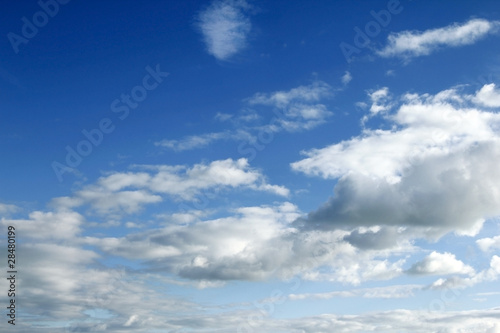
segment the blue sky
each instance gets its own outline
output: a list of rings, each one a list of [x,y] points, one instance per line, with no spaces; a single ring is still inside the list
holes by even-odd
[[[1,12],[0,65],[0,172],[0,225],[4,236],[11,225],[17,231],[17,314],[15,327],[2,319],[2,331],[13,332],[312,332],[500,332],[499,288],[500,264],[500,135],[500,7],[496,1],[315,1],[111,1],[44,0],[5,3]],[[7,279],[0,279],[0,290],[8,291]],[[0,243],[7,259],[7,236]],[[7,304],[11,299],[1,292],[0,303]]]

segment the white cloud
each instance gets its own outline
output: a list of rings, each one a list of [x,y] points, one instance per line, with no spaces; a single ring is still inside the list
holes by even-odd
[[[35,211],[29,214],[29,219],[25,220],[3,219],[0,220],[2,225],[7,226],[11,225],[15,227],[23,237],[27,237],[35,239],[46,239],[67,240],[71,240],[81,232],[81,228],[85,220],[83,216],[75,212],[63,210],[58,212],[49,212]]]
[[[422,32],[414,31],[405,31],[398,33],[389,35],[387,47],[377,52],[380,56],[385,57],[399,56],[402,57],[415,57],[424,55],[428,55],[440,47],[455,47],[472,44],[483,38],[490,33],[496,32],[499,25],[498,21],[490,21],[483,19],[473,19],[461,24],[456,23],[442,28],[427,30]]]
[[[182,151],[195,149],[205,147],[214,142],[217,141],[231,138],[232,137],[231,133],[227,132],[215,132],[213,133],[208,133],[200,135],[195,135],[186,137],[181,140],[164,140],[156,142],[154,144],[161,147],[169,148],[175,151]]]
[[[214,118],[222,122],[226,121],[232,118],[234,116],[231,114],[229,114],[218,112]]]
[[[163,140],[153,143],[157,146],[170,149],[179,152],[189,150],[197,149],[205,147],[217,141],[228,140],[242,140],[251,141],[255,139],[247,130],[241,129],[233,131],[228,130],[221,132],[217,132],[207,133],[199,135],[195,135],[187,136],[179,140]]]
[[[482,251],[487,252],[493,249],[500,249],[500,235],[490,238],[483,238],[476,241],[476,242],[478,246]]]
[[[357,137],[320,149],[314,149],[304,153],[308,157],[291,165],[293,169],[328,179],[339,179],[334,190],[335,194],[327,203],[310,214],[304,225],[328,228],[362,226],[387,225],[412,227],[414,232],[424,236],[437,237],[449,231],[472,235],[477,233],[485,219],[500,215],[500,171],[497,167],[500,163],[500,115],[491,111],[474,108],[470,103],[468,95],[461,95],[457,90],[449,89],[434,95],[405,94],[398,102],[397,111],[384,116],[391,129],[366,129]]]
[[[347,85],[352,79],[352,76],[350,72],[348,71],[347,70],[343,76],[342,76],[341,80],[343,85]]]
[[[445,279],[441,278],[434,282],[428,287],[431,289],[453,289],[460,288],[471,287],[477,284],[485,282],[496,281],[500,274],[500,257],[494,255],[490,261],[490,267],[468,277],[467,278],[455,276]]]
[[[291,278],[298,275],[307,280],[339,282],[356,285],[364,281],[387,280],[402,274],[405,260],[391,261],[390,256],[411,252],[411,248],[393,246],[389,249],[373,250],[358,250],[343,240],[347,232],[343,231],[316,232],[318,231],[300,232],[291,225],[301,214],[295,205],[286,202],[280,205],[268,206],[244,207],[236,209],[232,215],[213,219],[201,219],[198,213],[193,216],[178,216],[184,223],[169,223],[162,228],[133,233],[121,238],[107,238],[85,237],[85,244],[99,247],[104,253],[129,259],[146,261],[150,270],[171,273],[183,278],[198,281],[261,280],[272,278]],[[382,260],[376,258],[381,257],[387,258]]]
[[[309,85],[293,88],[288,91],[279,91],[267,94],[265,93],[257,93],[246,101],[251,105],[265,105],[281,110],[278,116],[273,118],[270,124],[258,128],[262,131],[271,132],[278,132],[284,130],[290,132],[305,130],[309,130],[325,122],[333,113],[327,109],[325,105],[317,102],[325,98],[332,96],[333,88],[323,81],[316,81]]]
[[[488,238],[489,237],[478,239],[476,242],[479,247],[482,251],[487,252],[493,249],[500,249],[500,236],[494,236],[496,237]]]
[[[17,265],[18,272],[23,272],[17,276],[17,285],[22,289],[22,293],[16,293],[16,303],[22,304],[26,319],[16,323],[16,331],[28,333],[34,331],[50,332],[91,331],[124,332],[127,322],[133,330],[146,327],[152,329],[172,329],[176,327],[168,322],[184,313],[192,312],[196,306],[175,296],[166,296],[153,288],[155,275],[136,274],[131,271],[107,268],[98,262],[99,256],[95,251],[78,248],[79,242],[70,245],[25,242],[18,248],[19,257],[24,259]],[[8,290],[7,279],[1,279],[0,288]],[[93,316],[97,311],[106,315]],[[136,320],[129,320],[135,316]],[[6,298],[1,297],[4,303]],[[139,308],[136,304],[142,304]]]
[[[209,53],[220,60],[226,60],[239,52],[247,46],[247,39],[251,29],[251,23],[246,13],[247,13],[251,6],[244,0],[214,0],[207,9],[201,12],[198,17],[198,25],[203,35],[205,43]]]
[[[122,214],[132,214],[140,211],[144,205],[161,202],[163,199],[161,195],[168,195],[177,200],[193,200],[201,194],[207,195],[206,191],[216,191],[224,189],[248,188],[253,190],[267,192],[282,196],[289,196],[289,190],[283,186],[268,184],[263,174],[250,167],[247,159],[241,158],[237,160],[230,159],[214,161],[209,164],[195,164],[191,168],[179,165],[175,166],[162,165],[152,166],[135,166],[150,172],[118,172],[99,178],[96,184],[89,185],[75,192],[74,196],[57,198],[53,200],[53,205],[60,208],[73,208],[88,204],[94,210],[100,214],[113,214],[117,218]]]
[[[20,248],[23,260],[23,301],[25,313],[37,316],[38,324],[57,318],[61,323],[62,330],[103,330],[114,332],[142,329],[171,329],[199,328],[231,331],[247,322],[246,318],[252,311],[233,310],[232,306],[226,306],[216,319],[205,317],[203,306],[190,303],[168,293],[168,289],[154,289],[166,283],[186,285],[185,280],[169,280],[165,273],[192,280],[201,288],[217,286],[228,280],[256,280],[299,277],[305,279],[357,284],[366,281],[392,278],[402,273],[403,259],[395,262],[384,259],[401,251],[393,245],[389,248],[360,250],[343,241],[350,232],[338,231],[298,231],[292,224],[302,213],[291,202],[277,205],[236,208],[233,215],[203,221],[204,211],[193,211],[190,216],[177,216],[184,225],[168,224],[161,228],[136,232],[123,237],[78,236],[81,222],[76,214],[58,216],[45,213],[36,219],[44,221],[32,227],[33,223],[20,220],[6,223],[26,226],[22,230],[25,236],[38,235],[34,240],[43,243],[26,244]],[[263,332],[275,332],[282,330],[301,332],[305,327],[312,332],[330,331],[341,323],[347,332],[384,327],[384,320],[391,320],[391,330],[411,329],[416,333],[422,324],[427,330],[440,329],[445,325],[469,327],[472,323],[478,327],[472,314],[460,313],[463,318],[450,321],[453,316],[448,313],[439,321],[433,313],[405,311],[403,315],[415,317],[415,323],[398,319],[401,312],[374,313],[351,316],[321,315],[325,327],[320,325],[316,316],[285,320],[266,317],[259,329]],[[410,297],[421,287],[416,285],[396,285],[383,287],[365,288],[321,294],[293,294],[288,297],[296,301],[309,298],[328,299],[333,297],[394,298]],[[146,184],[149,178],[140,173],[136,175],[132,174],[114,174],[100,179],[96,184],[117,191]],[[96,247],[104,258],[110,255],[141,263],[141,271],[105,268],[99,261],[100,257],[91,247]],[[44,244],[44,240],[55,240],[45,229],[52,231],[70,221],[71,216],[77,221],[64,232],[68,238],[55,238],[60,243],[70,240],[70,244]],[[493,258],[491,270],[477,274],[477,281],[492,280],[500,271],[499,259]],[[384,232],[383,228],[357,229],[358,235]],[[87,313],[106,311],[107,315],[91,317]],[[52,322],[50,333],[58,332],[57,323]],[[0,283],[0,288],[5,289],[7,283],[4,278]],[[218,323],[229,321],[227,329]],[[302,281],[298,279],[293,283],[299,287]],[[67,321],[74,321],[71,327],[67,329]],[[486,317],[490,313],[485,310],[481,314]]]
[[[495,87],[497,86],[493,83],[489,84],[485,84],[476,94],[473,99],[473,101],[479,104],[489,107],[500,107],[500,91]]]
[[[281,132],[279,131],[295,132],[305,130],[310,130],[319,125],[325,123],[326,119],[332,115],[333,113],[327,110],[326,106],[322,104],[313,104],[309,105],[305,104],[294,104],[284,110],[282,116],[273,118],[270,123],[259,128],[263,132]]]
[[[282,186],[266,184],[262,184],[258,185],[251,185],[250,188],[257,190],[270,192],[278,195],[286,197],[289,196],[290,192],[286,187]]]
[[[263,175],[258,171],[250,167],[248,160],[244,158],[236,160],[229,159],[214,161],[209,164],[197,164],[190,168],[178,167],[174,171],[169,167],[158,166],[158,173],[152,177],[149,187],[152,191],[162,193],[173,195],[185,200],[190,200],[200,193],[201,190],[206,190],[227,187],[231,188],[244,187],[280,194],[289,193],[285,188],[276,186],[268,186]],[[182,174],[178,171],[184,171]]]
[[[450,253],[439,253],[434,251],[423,259],[423,260],[413,264],[411,268],[407,271],[409,274],[422,275],[437,275],[460,274],[467,274],[471,275],[475,273],[474,269],[470,266],[465,264],[461,261],[456,259],[455,255]]]
[[[167,223],[188,224],[193,222],[200,221],[200,218],[210,215],[210,210],[192,210],[187,212],[179,212],[172,214],[161,214],[156,217],[164,219]]]
[[[373,114],[376,114],[382,111],[386,111],[390,109],[390,104],[388,104],[389,98],[389,91],[387,87],[384,87],[380,89],[375,91],[368,94],[372,103],[370,110]]]
[[[0,214],[6,214],[15,212],[19,210],[20,209],[16,206],[11,204],[4,204],[0,203]]]
[[[77,197],[80,201],[80,204],[87,203],[100,214],[120,213],[131,214],[139,212],[145,204],[149,204],[161,202],[162,200],[161,196],[152,194],[147,191],[142,190],[126,191],[105,191],[102,187],[94,186],[90,186],[77,192]]]
[[[85,242],[91,245],[95,245],[110,254],[122,256],[126,258],[154,260],[154,270],[161,269],[175,273],[182,277],[198,280],[217,280],[240,279],[259,280],[273,273],[284,261],[293,260],[288,250],[293,243],[285,237],[294,231],[288,225],[300,215],[297,207],[289,203],[285,203],[278,206],[270,207],[245,207],[237,209],[234,216],[212,220],[195,222],[188,225],[169,225],[162,229],[156,230],[151,230],[125,238],[87,238]]]
[[[126,222],[125,225],[127,228],[140,228],[144,227],[144,225],[135,223],[130,221],[128,222]]]
[[[307,86],[300,86],[287,91],[279,91],[268,94],[264,93],[258,93],[247,100],[251,104],[257,104],[270,105],[278,107],[285,107],[294,102],[307,103],[316,102],[326,97],[332,96],[332,88],[326,83],[322,81],[316,81]]]

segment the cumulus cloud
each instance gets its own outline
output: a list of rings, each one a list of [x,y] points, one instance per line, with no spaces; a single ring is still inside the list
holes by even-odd
[[[257,170],[251,168],[247,159],[241,158],[237,160],[230,159],[214,161],[209,164],[197,164],[190,168],[178,166],[173,168],[161,166],[155,168],[159,171],[152,176],[149,188],[155,192],[166,193],[188,200],[193,198],[203,190],[226,187],[231,188],[235,188],[243,186],[258,190],[267,191],[282,195],[287,195],[288,191],[283,187],[275,186],[269,186],[265,181],[265,177]]]
[[[389,35],[387,45],[381,50],[376,53],[383,57],[392,57],[396,56],[409,58],[431,54],[434,51],[443,47],[455,47],[472,44],[492,33],[497,32],[499,25],[499,21],[490,21],[483,19],[473,19],[461,24],[456,23],[445,27],[423,31],[424,32],[414,31],[405,31]]]
[[[482,238],[476,241],[476,242],[478,246],[482,251],[487,252],[494,249],[500,249],[500,236],[494,236],[496,237],[486,238]]]
[[[297,277],[308,280],[338,282],[355,285],[365,281],[391,279],[403,273],[404,260],[393,261],[391,256],[410,251],[392,243],[388,248],[369,238],[380,233],[380,243],[388,245],[390,235],[402,233],[400,229],[358,228],[351,232],[339,230],[327,231],[299,231],[292,224],[302,214],[297,206],[287,202],[270,206],[237,207],[229,216],[207,219],[203,210],[173,215],[177,223],[158,228],[134,232],[122,237],[111,237],[80,235],[80,227],[84,222],[78,214],[67,210],[63,213],[38,213],[30,215],[30,220],[14,220],[1,222],[19,226],[25,236],[32,237],[34,242],[21,247],[23,262],[22,299],[24,312],[37,316],[38,324],[57,318],[61,323],[51,323],[50,332],[105,330],[111,332],[124,332],[128,330],[159,329],[179,330],[188,327],[231,331],[240,325],[245,325],[247,316],[253,314],[253,310],[241,311],[241,305],[226,306],[215,319],[206,317],[203,306],[180,299],[158,286],[173,284],[187,285],[185,280],[171,279],[170,275],[196,282],[196,287],[218,286],[228,280],[261,280],[275,278],[287,279]],[[397,285],[384,287],[364,288],[321,294],[291,294],[288,299],[298,301],[305,299],[328,299],[334,297],[397,298],[409,297],[421,287],[414,285]],[[371,329],[382,326],[383,320],[392,320],[393,328],[411,327],[416,333],[419,326],[396,320],[400,314],[373,313],[355,316],[321,315],[332,320],[331,325],[343,324],[347,332],[354,332],[360,327]],[[316,317],[281,320],[270,317],[263,320],[260,330],[265,333],[282,330],[302,332],[297,327],[307,327],[314,332],[322,331]],[[102,178],[96,183],[110,190],[119,191],[130,187],[147,185],[151,176],[145,173],[123,175],[113,174]],[[118,268],[107,268],[100,260],[111,257],[119,257],[122,262],[132,261],[141,267],[140,271]],[[419,312],[416,316],[427,329],[441,328],[431,313]],[[491,263],[494,270],[478,273],[477,281],[492,280],[499,270],[496,259]],[[45,230],[49,228],[54,231],[54,221],[60,226],[68,222],[68,229],[55,237]],[[464,318],[454,320],[452,324],[467,326],[474,315],[461,313]],[[301,282],[296,278],[290,291],[296,291]],[[6,289],[6,279],[0,280],[0,288]],[[450,318],[449,312],[441,325],[451,325],[445,320]],[[330,323],[321,328],[329,332]],[[360,238],[366,233],[369,242]],[[481,315],[490,315],[484,309]]]
[[[276,207],[245,207],[237,209],[234,216],[212,220],[201,221],[186,225],[171,225],[159,230],[152,230],[122,238],[87,238],[86,243],[98,246],[108,253],[134,259],[151,260],[154,264],[154,270],[160,268],[190,279],[226,280],[235,279],[241,279],[258,280],[272,273],[284,260],[291,260],[290,254],[279,250],[289,248],[292,243],[284,237],[294,231],[288,225],[299,216],[298,208],[288,202]]]
[[[74,239],[80,232],[85,220],[83,216],[76,212],[63,210],[58,212],[49,212],[35,211],[29,214],[29,219],[18,220],[10,219],[0,219],[1,224],[7,227],[11,225],[15,227],[24,237],[36,239],[69,240]]]
[[[315,149],[305,152],[306,158],[291,164],[292,169],[327,179],[338,179],[333,196],[322,207],[310,213],[306,220],[297,222],[312,228],[330,228],[362,226],[400,226],[411,227],[413,231],[421,236],[436,237],[450,231],[462,234],[474,235],[479,231],[485,219],[500,215],[500,173],[497,166],[500,162],[500,114],[471,106],[469,96],[450,88],[435,95],[404,94],[394,107],[396,111],[383,116],[392,129],[366,129],[357,137],[319,149]]]
[[[238,309],[220,313],[216,320],[200,312],[200,305],[177,299],[157,286],[168,284],[200,287],[218,287],[230,280],[251,281],[299,278],[305,280],[354,285],[369,281],[389,280],[405,275],[454,275],[434,281],[425,292],[439,292],[445,288],[469,287],[482,282],[495,281],[500,273],[500,259],[493,255],[489,268],[477,272],[450,253],[433,252],[407,270],[402,269],[416,249],[411,241],[416,237],[438,237],[448,231],[471,235],[477,233],[485,218],[498,215],[500,177],[499,116],[489,108],[485,109],[471,96],[452,88],[436,94],[405,94],[397,99],[386,88],[369,92],[368,99],[385,111],[370,112],[389,123],[388,129],[365,129],[360,136],[306,153],[306,158],[291,165],[295,170],[337,181],[334,197],[322,207],[305,217],[296,205],[288,202],[235,208],[228,213],[212,217],[209,211],[196,210],[157,215],[165,222],[151,229],[129,230],[125,236],[109,237],[82,231],[88,223],[83,216],[71,209],[86,205],[99,214],[130,214],[169,198],[175,201],[193,200],[198,195],[226,190],[248,189],[286,196],[290,193],[285,187],[269,184],[262,172],[251,167],[246,159],[228,159],[190,165],[136,165],[130,171],[108,173],[69,196],[54,200],[55,212],[33,212],[25,219],[1,219],[2,226],[13,225],[30,241],[22,248],[25,266],[23,280],[25,312],[47,320],[59,317],[61,330],[122,332],[144,329],[167,329],[174,331],[192,327],[232,332],[256,311]],[[266,317],[258,329],[263,332],[316,332],[374,330],[424,332],[463,328],[494,331],[499,315],[492,311],[431,313],[424,311],[399,310],[350,316],[327,314],[288,320]],[[314,108],[325,95],[313,86],[304,86],[294,90],[260,95],[253,105],[276,107],[286,105],[291,115],[303,120],[321,117],[321,111]],[[295,301],[341,297],[390,298],[410,297],[423,287],[416,285],[386,285],[382,287],[349,289],[324,293],[292,293],[287,299]],[[496,248],[498,239],[494,237],[477,240],[478,247],[486,251]],[[132,263],[127,269],[105,267],[109,257]],[[134,227],[148,225],[130,221],[125,226]],[[6,281],[0,280],[0,289],[6,290]],[[147,305],[137,307],[147,297]]]
[[[238,53],[247,46],[247,39],[252,27],[251,22],[247,14],[251,6],[244,0],[215,0],[210,4],[208,8],[198,14],[198,26],[203,36],[205,44],[209,53],[219,60],[226,60]]]
[[[127,326],[135,330],[146,326],[151,329],[179,328],[169,323],[174,318],[195,308],[194,304],[172,296],[166,297],[150,286],[154,285],[147,282],[158,279],[154,276],[137,275],[132,272],[121,269],[108,268],[99,263],[99,256],[95,251],[79,248],[79,242],[71,245],[49,244],[39,240],[34,243],[23,243],[18,249],[19,257],[24,259],[17,264],[19,273],[17,281],[18,288],[23,291],[16,294],[16,303],[23,304],[23,311],[27,319],[16,323],[16,330],[20,332],[33,332],[33,327],[41,327],[35,331],[50,332],[69,332],[92,331],[123,332]],[[0,285],[4,290],[8,290],[7,279],[1,279]],[[1,296],[2,303],[9,302],[5,296]],[[129,319],[136,317],[135,322]]]
[[[500,107],[500,90],[497,89],[495,83],[490,83],[492,84],[487,84],[482,87],[476,94],[473,99],[477,103],[489,107]]]
[[[242,207],[235,210],[231,215],[214,219],[201,218],[200,214],[179,216],[184,223],[167,224],[165,227],[132,233],[125,237],[85,237],[84,244],[97,247],[106,254],[143,262],[150,272],[167,272],[186,279],[198,281],[263,280],[275,277],[285,279],[300,276],[306,280],[339,282],[356,285],[364,281],[377,280],[386,280],[402,274],[404,260],[393,260],[393,256],[411,252],[412,248],[401,246],[394,246],[389,249],[377,249],[366,251],[356,248],[343,240],[349,232],[341,231],[320,232],[316,231],[300,232],[291,225],[302,214],[295,205],[287,202],[278,205],[267,206]]]
[[[496,281],[500,274],[500,257],[494,255],[490,261],[490,267],[479,272],[471,275],[470,277],[464,277],[454,276],[447,278],[441,278],[437,280],[427,287],[430,289],[449,289],[464,288],[473,286],[477,284],[485,282]]]
[[[421,275],[436,275],[459,274],[467,274],[471,275],[475,273],[474,269],[470,266],[465,264],[461,261],[456,259],[455,255],[450,253],[439,253],[434,251],[422,260],[412,265],[412,267],[406,272],[410,274]]]
[[[247,159],[243,158],[236,160],[229,159],[213,161],[209,164],[196,164],[190,167],[180,165],[172,166],[167,165],[145,166],[136,166],[147,171],[133,172],[118,172],[99,178],[96,184],[89,185],[78,191],[71,197],[61,197],[53,200],[54,206],[62,208],[72,208],[87,205],[100,214],[130,214],[138,212],[144,205],[161,202],[163,199],[162,195],[168,195],[177,200],[192,200],[206,191],[215,191],[225,189],[245,188],[260,191],[268,192],[282,196],[289,196],[289,190],[283,186],[268,184],[263,174],[257,170],[250,167]]]
[[[372,103],[370,110],[373,114],[376,114],[382,111],[386,111],[390,109],[390,104],[388,104],[389,96],[389,91],[387,87],[384,87],[380,89],[370,93],[369,94],[370,99]]]

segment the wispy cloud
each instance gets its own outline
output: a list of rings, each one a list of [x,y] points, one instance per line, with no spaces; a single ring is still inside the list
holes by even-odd
[[[334,90],[328,83],[317,80],[308,85],[303,85],[287,90],[276,91],[269,93],[256,93],[252,97],[244,99],[245,108],[237,115],[218,113],[214,116],[216,120],[227,121],[233,125],[234,129],[197,135],[186,136],[180,139],[166,139],[156,142],[155,145],[177,151],[182,151],[203,148],[217,141],[228,140],[254,142],[258,134],[264,132],[268,133],[287,132],[297,132],[305,130],[310,130],[319,125],[325,123],[327,119],[333,115],[326,105],[321,103],[323,99],[330,98],[333,94]],[[273,109],[275,117],[266,123],[263,123],[270,113],[269,108]],[[252,108],[264,108],[265,112],[261,114]]]
[[[342,76],[341,80],[344,86],[345,85],[346,85],[352,80],[352,76],[350,72],[348,71],[347,70],[343,76]]]
[[[4,214],[16,212],[18,209],[18,207],[14,205],[10,204],[4,204],[0,203],[0,214]]]
[[[218,112],[214,118],[215,119],[222,122],[226,121],[232,118],[234,116],[231,114],[229,114]]]
[[[166,139],[153,143],[157,146],[167,148],[178,152],[183,151],[197,149],[205,147],[217,141],[228,140],[244,140],[251,141],[253,137],[250,133],[245,130],[240,129],[240,130],[206,133],[204,134],[187,136],[178,140],[174,139],[170,140]]]
[[[401,57],[408,58],[427,55],[441,47],[455,47],[472,44],[491,33],[496,32],[500,24],[498,21],[490,21],[483,19],[473,19],[461,24],[456,23],[445,27],[427,30],[422,32],[416,31],[405,31],[389,35],[386,47],[376,53],[383,57]]]
[[[247,45],[247,37],[251,30],[251,23],[246,13],[247,13],[251,6],[244,0],[217,0],[212,2],[210,6],[199,14],[198,19],[198,26],[203,36],[208,52],[219,60],[226,60],[240,51]]]
[[[180,140],[164,140],[155,142],[155,146],[165,147],[177,151],[181,151],[204,147],[215,141],[216,141],[228,138],[231,134],[224,132],[215,132],[213,133],[209,133],[198,135],[188,136]]]
[[[329,299],[337,297],[352,297],[375,298],[383,298],[387,299],[392,298],[404,298],[413,296],[413,291],[416,290],[422,289],[422,286],[418,285],[392,285],[388,287],[381,287],[357,289],[349,290],[337,291],[322,293],[293,294],[288,295],[290,300],[317,299]]]
[[[306,86],[303,85],[289,90],[290,91],[278,91],[271,93],[258,93],[246,100],[251,104],[255,104],[272,105],[278,107],[285,107],[291,103],[296,102],[316,102],[323,98],[332,95],[332,88],[326,83],[322,81],[316,81],[311,84]]]

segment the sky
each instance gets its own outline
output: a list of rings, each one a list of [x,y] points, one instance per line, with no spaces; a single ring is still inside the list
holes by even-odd
[[[1,331],[22,333],[101,332],[340,333],[393,332],[423,333],[500,332],[500,35],[500,4],[496,1],[419,1],[415,0],[339,1],[249,0],[131,1],[28,0],[3,2],[0,14],[0,239],[2,269],[0,276]],[[15,250],[8,252],[8,231],[15,233]],[[7,266],[9,255],[15,255],[15,273]],[[15,321],[9,314],[15,301]]]

